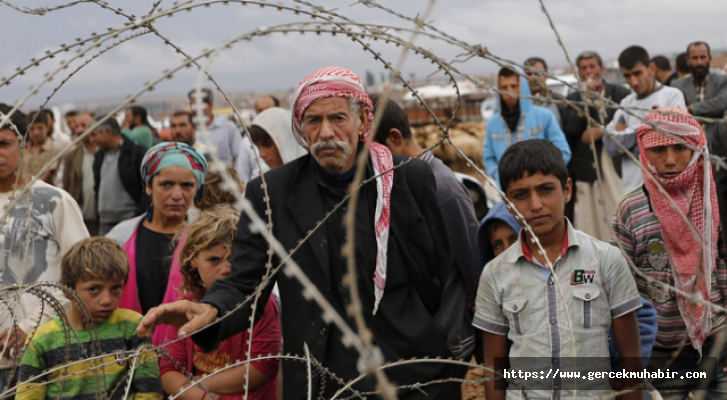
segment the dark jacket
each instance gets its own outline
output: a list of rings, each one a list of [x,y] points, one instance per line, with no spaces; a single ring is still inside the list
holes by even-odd
[[[473,203],[466,188],[446,165],[430,153],[426,153],[422,158],[430,167],[435,178],[437,199],[445,221],[452,248],[453,262],[451,271],[445,283],[441,306],[436,315],[435,319],[443,331],[447,333],[449,346],[455,358],[469,360],[475,348],[474,328],[472,322],[474,317],[468,309],[468,304],[473,305],[483,265],[477,261],[475,239],[478,222],[475,216]]]
[[[447,232],[435,194],[436,186],[432,172],[423,161],[414,160],[395,171],[391,196],[391,217],[387,256],[388,264],[386,288],[376,315],[372,315],[374,302],[373,278],[375,269],[376,247],[373,219],[367,217],[374,215],[376,187],[372,181],[360,189],[360,201],[356,213],[355,261],[364,319],[386,361],[425,357],[451,357],[445,336],[434,321],[445,281],[452,263]],[[359,376],[357,350],[343,346],[339,329],[324,320],[321,308],[313,301],[306,298],[298,280],[279,271],[262,291],[262,298],[267,299],[276,280],[281,294],[282,311],[283,353],[304,355],[306,345],[314,358],[345,382]],[[309,154],[264,174],[270,201],[273,234],[287,251],[294,249],[326,215],[321,187],[318,182],[315,161]],[[257,289],[266,271],[268,245],[262,235],[250,231],[250,219],[243,212],[233,244],[233,264],[231,276],[214,283],[202,301],[214,305],[223,316]],[[348,292],[342,282],[331,278],[338,274],[329,262],[331,250],[326,239],[331,234],[346,235],[343,227],[323,222],[291,257],[329,303],[338,309],[338,293]],[[400,386],[464,375],[465,369],[438,363],[416,363],[385,370],[390,380]],[[193,340],[205,351],[212,349],[217,343],[249,327],[250,306],[245,306],[233,315],[193,336]],[[283,364],[283,391],[285,399],[305,399],[307,395],[307,369],[305,363],[285,360]],[[429,396],[418,390],[402,390],[399,399],[451,399],[460,397],[459,383],[430,385],[422,388]],[[268,217],[261,187],[261,180],[258,176],[247,185],[245,196],[266,223]],[[353,386],[358,390],[375,390],[375,379],[367,378]],[[328,398],[341,386],[327,378],[323,397]],[[314,368],[312,374],[313,394],[321,390],[321,374]],[[338,312],[355,332],[356,326],[344,310]],[[365,176],[373,177],[373,168],[368,161]],[[394,163],[398,164],[406,158],[394,156]],[[257,307],[257,321],[265,307]],[[272,265],[277,266],[281,261],[275,256]],[[345,212],[346,204],[337,213]]]
[[[723,118],[727,109],[727,75],[710,74],[706,89],[705,97],[705,101],[698,101],[693,79],[691,75],[677,79],[672,82],[672,86],[679,89],[684,93],[686,105],[691,107],[692,114],[695,116],[715,118]],[[702,123],[708,143],[711,145],[716,134],[717,127],[717,123]]]
[[[723,167],[719,167],[713,163],[713,170],[717,193],[717,197],[719,206],[719,214],[723,235],[727,235],[727,168]],[[719,123],[712,145],[712,155],[722,158],[727,158],[727,124],[723,121]],[[727,159],[723,160],[727,165]]]
[[[570,106],[564,110],[563,130],[573,154],[568,166],[570,176],[574,180],[588,182],[595,182],[597,177],[596,171],[594,167],[594,157],[593,152],[589,145],[582,143],[581,136],[589,126],[587,117],[578,114],[579,110],[582,114],[583,107],[579,105],[577,110]],[[631,92],[620,85],[615,85],[606,83],[604,96],[617,104]],[[616,112],[615,108],[606,107],[606,117],[603,123],[604,128],[611,120]],[[596,123],[600,123],[599,111],[590,105],[588,110],[591,117]],[[603,144],[602,140],[595,141],[599,165],[601,165],[601,155]],[[581,102],[581,92],[574,92],[567,96],[568,100]],[[614,161],[614,165],[620,174],[621,162]]]
[[[118,171],[121,182],[125,190],[137,204],[137,216],[145,212],[149,201],[149,198],[144,188],[144,184],[140,170],[143,158],[147,150],[147,148],[135,141],[125,138],[122,143],[118,160]],[[94,179],[94,186],[97,208],[98,210],[99,190],[100,186],[101,168],[107,151],[99,148],[94,157],[93,169]]]

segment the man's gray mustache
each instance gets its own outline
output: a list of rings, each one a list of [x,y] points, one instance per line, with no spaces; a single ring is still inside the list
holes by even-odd
[[[342,141],[325,141],[323,142],[319,142],[312,145],[310,149],[311,153],[316,157],[321,150],[330,149],[341,150],[345,155],[350,151],[350,147],[349,143]]]

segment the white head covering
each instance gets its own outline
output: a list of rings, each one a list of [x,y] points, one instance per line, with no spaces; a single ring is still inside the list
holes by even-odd
[[[253,119],[252,124],[262,128],[271,138],[275,144],[279,153],[283,163],[287,163],[308,153],[298,142],[293,135],[291,124],[291,111],[277,107],[266,109]]]

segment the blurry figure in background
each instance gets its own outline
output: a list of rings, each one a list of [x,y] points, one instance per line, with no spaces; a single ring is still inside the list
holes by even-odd
[[[662,107],[673,107],[686,109],[684,96],[678,89],[660,84],[654,77],[654,68],[650,66],[650,58],[647,51],[643,47],[637,46],[630,46],[621,52],[618,61],[622,75],[633,91],[621,101],[620,106],[628,111],[621,109],[616,111],[613,118],[606,128],[608,135],[605,141],[604,146],[608,153],[613,159],[621,156],[623,189],[621,193],[627,193],[643,184],[643,179],[640,165],[633,160],[632,156],[638,160],[639,150],[635,132],[650,110]]]
[[[687,61],[692,75],[674,81],[673,86],[683,92],[686,102],[688,111],[695,116],[720,119],[724,117],[727,109],[727,75],[710,74],[710,66],[712,59],[709,45],[705,42],[692,42],[687,48]],[[717,123],[711,123],[701,122],[702,126],[706,136],[708,145],[711,147],[717,127]]]
[[[150,148],[154,144],[159,143],[158,135],[156,134],[156,130],[151,126],[148,120],[148,112],[144,107],[138,106],[133,106],[126,109],[122,132],[129,139],[139,143],[146,148]]]
[[[65,122],[67,129],[71,136],[72,137],[74,136],[75,128],[75,119],[78,114],[79,114],[77,110],[72,110],[70,111],[69,111],[64,114]]]
[[[142,161],[147,149],[137,142],[123,136],[119,125],[115,118],[110,117],[100,124],[93,134],[92,139],[99,149],[95,154],[93,169],[97,211],[99,218],[99,235],[104,236],[118,223],[125,220],[144,213],[149,199],[143,189],[143,182],[139,172],[141,167]]]
[[[215,117],[213,112],[214,106],[214,98],[212,90],[204,87],[201,91],[203,107],[203,113],[206,118],[206,128],[209,132],[209,138],[204,137],[202,129],[196,129],[196,140],[205,144],[211,152],[216,151],[220,160],[235,169],[242,180],[247,182],[260,175],[260,167],[256,161],[256,156],[253,150],[251,141],[239,131],[238,127],[231,121],[224,117]],[[196,120],[197,113],[195,107],[195,90],[191,90],[188,94],[191,112],[195,122],[198,126],[200,122]]]
[[[607,102],[611,101],[618,104],[629,94],[629,90],[620,85],[605,82],[603,77],[605,70],[600,55],[592,51],[585,51],[576,58],[579,79],[585,86],[585,95],[598,106],[589,105],[587,117],[584,113],[584,106],[575,105],[564,110],[563,128],[573,154],[568,166],[569,176],[574,183],[575,197],[568,204],[574,203],[573,214],[573,222],[576,228],[603,241],[610,240],[610,215],[615,208],[617,202],[622,193],[622,182],[620,177],[621,165],[620,158],[615,163],[604,149],[603,136],[604,132],[603,125],[607,125],[613,118],[616,111],[614,107],[607,107]],[[566,96],[569,101],[579,103],[583,101],[582,91],[577,91]],[[598,177],[596,164],[599,168],[601,181],[597,182]],[[591,145],[595,146],[595,156]]]
[[[260,306],[265,308],[263,317],[254,325],[250,350],[248,354],[249,329],[236,334],[221,342],[215,350],[207,353],[196,346],[190,337],[164,346],[169,355],[160,357],[160,376],[165,393],[175,394],[193,382],[187,375],[200,376],[210,374],[235,362],[279,353],[281,348],[281,329],[275,302],[270,295]],[[226,205],[220,205],[203,213],[186,231],[187,241],[181,247],[179,254],[184,284],[178,290],[191,300],[198,302],[215,282],[229,275],[231,270],[231,245],[236,231],[240,213]],[[180,400],[196,400],[206,397],[206,390],[210,392],[209,398],[228,400],[242,400],[247,386],[250,399],[278,400],[276,376],[280,362],[276,359],[267,359],[237,366],[218,373],[204,381],[202,385],[193,386],[181,396]],[[178,339],[176,328],[164,325],[162,343]],[[249,364],[249,382],[245,372]]]
[[[56,122],[55,117],[52,111],[47,109],[43,109],[39,112],[46,118],[44,118],[47,122],[49,129],[49,136],[54,142],[61,151],[66,148],[72,144],[71,138],[69,134],[60,129],[56,129]]]
[[[145,313],[150,309],[161,304],[168,284],[170,267],[175,246],[174,236],[184,228],[193,199],[201,196],[201,189],[207,169],[207,163],[204,157],[186,143],[168,142],[158,144],[147,151],[142,162],[141,172],[146,186],[146,193],[152,198],[146,214],[119,223],[106,236],[120,244],[129,257],[131,267],[129,280],[125,288],[119,307]]]
[[[552,112],[561,128],[562,126],[562,118],[560,106],[554,102],[554,94],[548,88],[546,83],[548,68],[544,59],[537,57],[532,57],[527,59],[524,63],[526,67],[525,72],[528,79],[530,91],[534,98],[533,101],[534,104],[548,109]]]
[[[689,67],[687,60],[687,53],[680,53],[675,60],[675,67],[678,78],[683,78],[691,73]]]
[[[0,213],[7,215],[0,233],[0,287],[46,282],[58,282],[61,277],[60,259],[76,242],[88,237],[79,206],[69,194],[38,179],[29,185],[30,176],[24,173],[20,164],[22,152],[20,144],[26,131],[28,120],[24,114],[18,110],[10,118],[8,123],[0,127],[0,209]],[[27,336],[41,324],[56,316],[54,309],[41,299],[29,293],[4,295],[0,313],[0,393],[13,397],[5,390],[14,385],[9,380],[18,360],[22,355],[22,348]],[[59,301],[64,309],[70,306],[69,300],[56,288],[44,287],[48,294]],[[10,207],[11,196],[27,186],[27,192]],[[0,103],[0,113],[7,115],[13,107]],[[17,294],[17,307],[13,302]]]
[[[275,107],[263,111],[253,119],[249,131],[252,140],[258,149],[260,157],[271,170],[300,157],[308,153],[305,150],[298,142],[292,132],[291,121],[291,111]]]
[[[185,143],[191,146],[206,157],[209,162],[210,160],[208,148],[203,142],[196,140],[197,127],[193,122],[193,114],[187,111],[176,111],[170,118],[170,129],[173,141]]]
[[[658,81],[662,84],[667,86],[671,86],[672,81],[678,78],[678,74],[672,71],[671,65],[669,59],[661,55],[659,55],[652,58],[650,68],[652,64],[655,71],[655,76]]]
[[[83,137],[82,142],[72,151],[63,158],[63,188],[74,198],[81,208],[86,226],[89,232],[93,236],[97,235],[99,230],[95,200],[93,168],[93,161],[97,146],[91,141],[90,133]],[[86,131],[92,118],[91,112],[80,112],[73,117],[73,135],[74,139]]]
[[[31,123],[28,134],[29,144],[26,144],[25,161],[25,170],[27,174],[35,176],[47,183],[53,184],[58,163],[54,162],[41,177],[36,175],[61,151],[49,136],[52,129],[48,124],[47,114],[40,112],[33,112],[28,115],[28,119]]]
[[[487,124],[483,154],[484,164],[487,173],[499,183],[498,163],[502,155],[509,146],[517,142],[537,138],[550,140],[561,150],[565,163],[571,159],[571,151],[556,118],[550,110],[539,106],[535,106],[530,98],[530,89],[524,74],[519,67],[504,66],[500,69],[497,75],[495,85],[499,91],[494,95],[497,99],[497,113]]]
[[[255,103],[255,110],[256,114],[260,114],[262,112],[270,108],[276,107],[280,107],[280,102],[275,96],[269,95],[264,95],[259,97],[258,97]]]
[[[421,154],[420,159],[426,162],[434,174],[437,200],[443,214],[446,228],[452,248],[453,260],[450,271],[444,284],[440,307],[435,316],[435,320],[448,337],[447,342],[455,358],[467,360],[471,357],[475,348],[472,310],[477,289],[477,283],[482,270],[475,256],[475,240],[477,224],[472,203],[467,191],[450,169],[430,152]],[[406,113],[393,101],[387,100],[380,123],[374,137],[375,141],[386,146],[393,154],[408,157],[417,157],[423,150],[413,137]],[[373,98],[374,110],[378,110],[380,106],[378,98]]]

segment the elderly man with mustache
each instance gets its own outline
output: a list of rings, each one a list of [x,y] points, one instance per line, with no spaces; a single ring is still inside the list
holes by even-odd
[[[391,167],[407,159],[393,155],[385,146],[373,142],[368,152],[364,175],[370,182],[360,188],[350,188],[356,171],[356,160],[368,135],[373,118],[371,102],[356,74],[344,68],[328,67],[316,71],[303,80],[292,97],[293,133],[300,144],[311,152],[265,174],[272,221],[272,232],[285,249],[292,249],[313,229],[311,236],[292,256],[314,285],[351,327],[356,327],[346,311],[351,298],[342,248],[347,239],[343,218],[350,204],[344,200],[348,190],[358,189],[359,201],[354,215],[356,278],[365,321],[373,336],[373,342],[387,362],[422,357],[452,357],[443,333],[436,325],[434,316],[439,307],[443,286],[452,263],[448,236],[435,194],[434,174],[424,162],[416,160],[390,172]],[[279,274],[273,277],[280,289],[282,305],[283,353],[302,355],[307,351],[328,371],[313,369],[311,382],[313,393],[329,399],[347,382],[367,371],[356,350],[343,344],[341,331],[325,317],[319,306],[305,298],[302,287],[295,278]],[[151,335],[156,324],[170,324],[181,328],[180,334],[193,332],[225,314],[257,289],[265,273],[269,247],[261,234],[250,231],[250,218],[243,214],[233,246],[232,275],[212,285],[201,303],[179,302],[164,305],[150,311],[136,331],[141,335]],[[399,399],[460,399],[459,383],[446,381],[464,376],[465,368],[439,362],[415,362],[383,370],[398,388]],[[229,317],[191,337],[206,352],[223,340],[247,328],[253,310],[247,305]],[[283,399],[306,399],[308,374],[305,362],[285,361],[283,365]],[[268,215],[260,178],[248,183],[245,194],[263,219]],[[374,378],[368,375],[352,386],[358,392],[375,392],[379,389]],[[267,298],[273,286],[270,282],[262,291],[262,299]],[[255,316],[259,321],[264,307],[256,307]],[[345,390],[343,397],[353,396],[352,390]],[[430,385],[415,384],[438,381]]]

